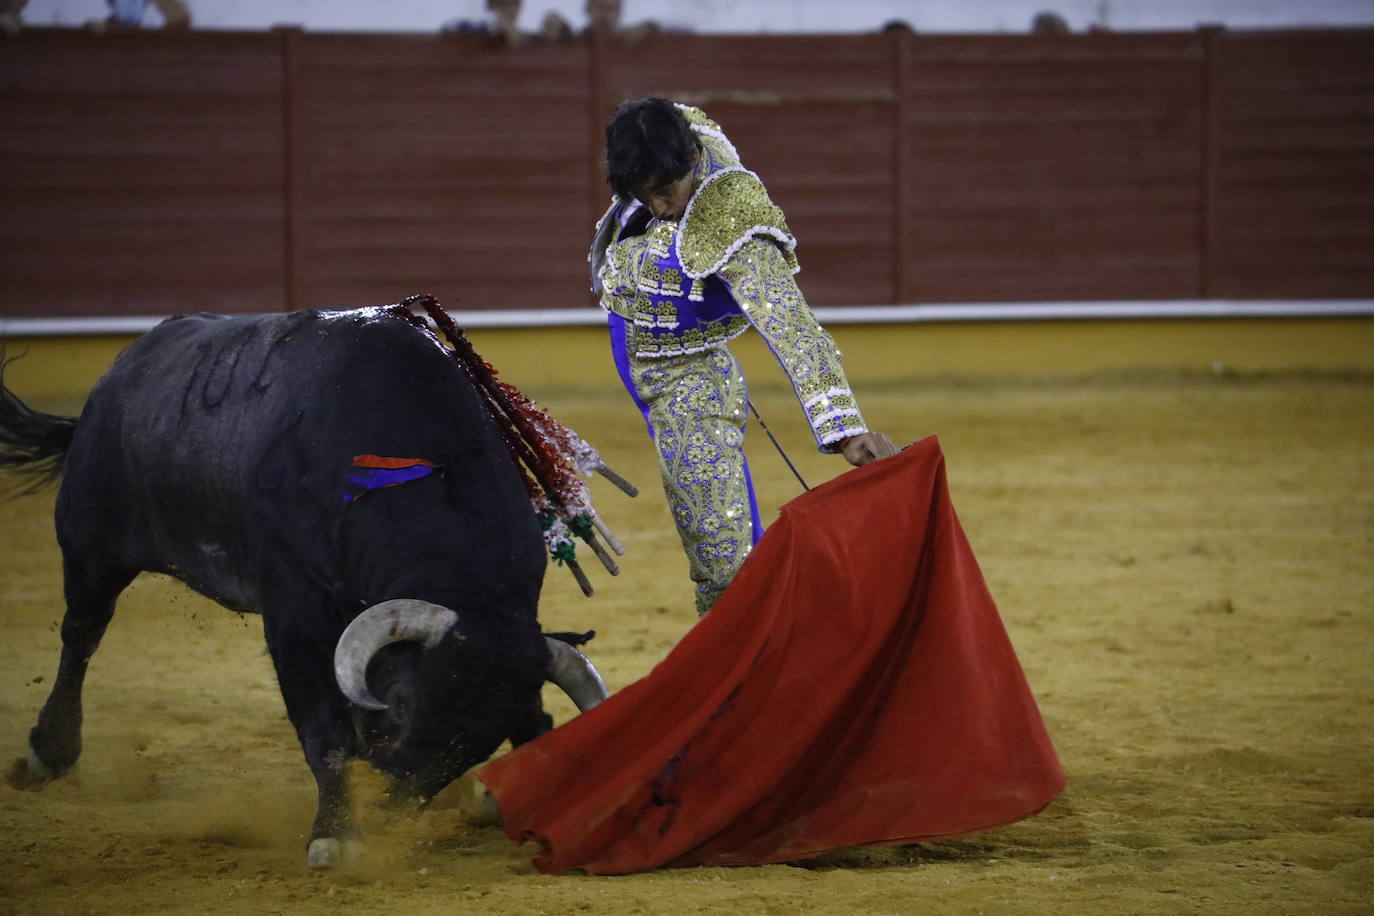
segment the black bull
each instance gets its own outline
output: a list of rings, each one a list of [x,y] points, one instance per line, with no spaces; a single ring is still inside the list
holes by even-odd
[[[55,526],[64,561],[66,602],[59,672],[30,736],[27,772],[37,782],[71,769],[81,753],[81,692],[85,671],[114,612],[116,597],[140,571],[165,572],[232,610],[259,613],[286,707],[320,792],[309,852],[311,865],[334,865],[351,830],[345,762],[362,757],[390,776],[394,791],[427,800],[505,741],[521,744],[551,727],[539,696],[545,679],[558,681],[584,708],[605,694],[581,653],[542,634],[535,615],[547,554],[524,484],[477,390],[433,338],[378,309],[249,317],[198,316],[171,318],[128,347],[93,390],[78,421],[32,411],[0,385],[0,465],[61,475]],[[344,491],[353,456],[368,454],[427,459],[442,469],[426,477],[348,500]]]

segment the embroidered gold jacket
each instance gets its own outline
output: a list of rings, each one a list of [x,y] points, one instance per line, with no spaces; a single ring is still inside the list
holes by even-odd
[[[614,201],[599,223],[591,254],[594,289],[600,293],[603,307],[626,320],[633,329],[628,348],[632,359],[650,359],[695,353],[723,345],[752,325],[764,338],[790,380],[822,451],[834,451],[845,438],[867,431],[842,368],[842,356],[830,335],[818,324],[792,276],[800,269],[795,254],[796,240],[757,175],[742,167],[736,150],[717,125],[696,108],[680,106],[704,149],[694,175],[695,190],[680,223],[653,220],[639,201]]]

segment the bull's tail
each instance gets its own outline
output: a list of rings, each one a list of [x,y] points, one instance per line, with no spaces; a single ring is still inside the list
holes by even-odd
[[[30,408],[4,385],[4,370],[12,359],[6,359],[0,350],[0,471],[20,471],[31,476],[31,481],[17,492],[32,493],[55,481],[62,473],[64,459],[77,423],[75,418],[44,413]]]

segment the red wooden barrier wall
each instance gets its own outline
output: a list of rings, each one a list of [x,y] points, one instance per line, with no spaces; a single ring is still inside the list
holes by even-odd
[[[0,316],[148,314],[380,303],[422,290],[483,310],[586,306],[585,252],[592,221],[609,197],[597,172],[602,124],[616,100],[655,91],[699,104],[725,126],[749,166],[762,174],[801,238],[802,284],[813,304],[1229,297],[1370,297],[1374,282],[1374,30],[1067,35],[659,36],[631,48],[605,42],[497,48],[475,36],[159,32],[95,35],[73,30],[34,30],[0,47]]]

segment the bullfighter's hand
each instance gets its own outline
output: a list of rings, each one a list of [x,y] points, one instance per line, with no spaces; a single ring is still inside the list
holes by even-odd
[[[888,435],[878,432],[865,432],[843,440],[842,452],[847,461],[852,465],[858,467],[879,459],[896,455],[899,451]]]

